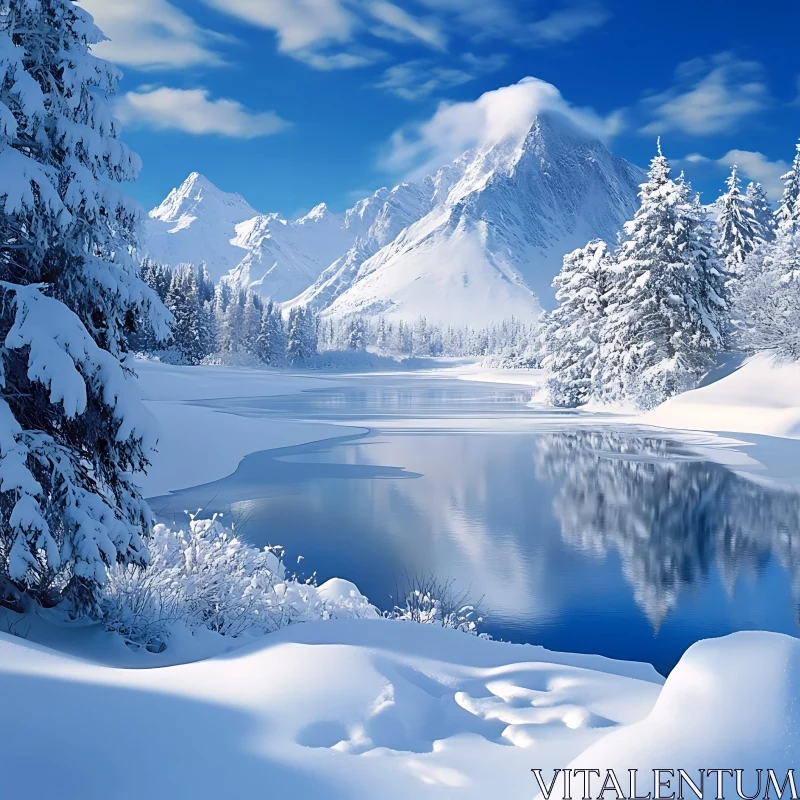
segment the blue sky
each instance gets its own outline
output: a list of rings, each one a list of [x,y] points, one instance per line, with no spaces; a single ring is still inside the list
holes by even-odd
[[[710,201],[717,195],[729,163],[736,159],[746,177],[762,181],[774,194],[800,134],[800,63],[790,33],[800,29],[800,4],[766,1],[756,6],[733,0],[674,0],[667,4],[613,0],[554,2],[518,0],[82,0],[111,40],[97,49],[124,70],[116,114],[125,122],[125,138],[145,160],[141,179],[130,191],[149,209],[195,169],[225,190],[241,192],[258,211],[298,215],[322,201],[338,211],[382,185],[390,185],[522,123],[543,106],[571,113],[608,142],[613,151],[644,167],[660,133],[665,152]],[[527,77],[538,79],[503,92]]]

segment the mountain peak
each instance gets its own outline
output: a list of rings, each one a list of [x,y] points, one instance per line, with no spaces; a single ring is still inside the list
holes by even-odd
[[[185,217],[195,217],[202,215],[220,217],[226,221],[239,222],[258,214],[239,193],[228,193],[221,190],[199,172],[192,172],[178,188],[173,188],[164,201],[149,213],[150,218],[168,222],[173,222]]]
[[[316,206],[306,215],[298,220],[298,222],[312,221],[319,221],[331,215],[326,203],[322,202]]]

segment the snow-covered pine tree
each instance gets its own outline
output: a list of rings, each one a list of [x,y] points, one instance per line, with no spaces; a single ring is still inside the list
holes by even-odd
[[[773,240],[775,235],[774,231],[775,221],[774,213],[765,191],[760,183],[754,182],[750,182],[747,187],[746,194],[746,198],[749,203],[758,224],[758,235],[764,241],[768,242]]]
[[[718,248],[729,274],[733,276],[741,276],[744,262],[747,257],[763,240],[753,209],[741,192],[737,166],[735,163],[726,182],[727,190],[718,200],[719,214],[717,223],[719,229]]]
[[[244,340],[243,331],[245,298],[242,291],[231,297],[223,316],[221,334],[221,351],[230,354],[239,353],[244,350]]]
[[[599,373],[598,359],[602,324],[604,320],[607,297],[613,279],[607,245],[603,240],[594,240],[583,248],[578,249],[564,257],[562,269],[553,281],[559,307],[543,319],[543,366],[547,374],[545,389],[549,400],[554,406],[575,407],[587,403],[594,393],[593,380]]]
[[[348,321],[347,334],[347,348],[350,350],[361,351],[366,349],[366,333],[364,320],[358,316],[354,316]]]
[[[774,241],[763,245],[748,258],[744,277],[735,288],[734,301],[734,310],[739,329],[739,337],[744,347],[753,352],[768,352],[783,360],[800,360],[800,233],[789,234],[784,227]]]
[[[207,267],[206,263],[202,261],[197,270],[197,275],[198,295],[201,303],[214,302],[215,292],[215,286]]]
[[[140,271],[140,277],[146,284],[152,288],[163,302],[165,301],[171,284],[171,271],[168,267],[148,258],[143,259]]]
[[[158,336],[167,337],[169,317],[154,291],[141,280],[132,255],[138,243],[141,211],[112,184],[135,179],[141,162],[121,141],[107,101],[120,76],[112,66],[90,54],[90,46],[103,38],[89,15],[69,0],[0,0],[0,291],[4,297],[0,309],[0,367],[0,604],[21,609],[24,594],[43,604],[61,603],[72,615],[94,614],[109,564],[148,562],[145,540],[152,516],[136,485],[134,474],[146,468],[154,439],[152,420],[139,400],[131,373],[123,363],[127,336],[143,318],[149,318]]]
[[[226,338],[225,317],[226,312],[231,299],[231,290],[229,284],[224,280],[216,285],[213,304],[214,326],[214,352],[219,353],[229,352],[229,343]]]
[[[796,146],[796,154],[791,169],[781,178],[784,182],[784,189],[781,201],[775,215],[778,233],[787,233],[792,234],[800,230],[800,142]]]
[[[287,338],[283,320],[280,310],[270,299],[265,306],[262,313],[260,330],[256,345],[256,355],[265,363],[274,366],[281,366],[286,363],[287,353]]]
[[[193,268],[189,265],[184,264],[177,267],[172,274],[172,280],[165,304],[174,317],[172,342],[184,361],[189,364],[198,364],[206,354],[203,330],[203,308],[199,297],[197,277]]]
[[[724,280],[710,239],[708,223],[697,198],[692,196],[690,184],[672,180],[667,159],[663,156],[659,142],[658,153],[651,163],[647,181],[640,190],[641,204],[633,220],[626,224],[624,238],[615,257],[619,279],[611,295],[602,335],[601,354],[603,392],[606,398],[631,401],[644,408],[653,407],[672,395],[692,387],[700,376],[712,365],[716,352],[724,345],[725,319]]]
[[[309,306],[302,309],[302,328],[305,344],[306,358],[309,358],[317,354],[318,350],[317,316]]]
[[[255,355],[258,348],[257,342],[261,331],[262,311],[262,305],[259,298],[253,292],[248,292],[243,311],[242,326],[243,349],[248,352]]]
[[[289,363],[295,365],[304,363],[317,352],[316,335],[316,323],[312,310],[302,307],[296,307],[290,311],[287,326],[287,356]]]

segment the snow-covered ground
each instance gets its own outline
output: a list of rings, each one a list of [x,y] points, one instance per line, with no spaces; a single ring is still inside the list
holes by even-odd
[[[671,428],[746,433],[800,439],[800,363],[778,364],[764,353],[747,360],[739,369],[716,381],[671,399],[644,416],[643,420],[650,424]]]
[[[154,800],[240,798],[268,795],[349,800],[417,798],[531,798],[538,792],[530,769],[541,768],[545,776],[565,766],[626,769],[739,767],[787,770],[800,758],[800,641],[775,634],[739,634],[693,646],[662,688],[662,680],[650,667],[589,656],[555,654],[536,647],[490,642],[432,626],[380,621],[332,621],[293,626],[234,651],[201,661],[167,668],[135,669],[116,667],[113,640],[104,654],[97,645],[91,657],[74,657],[13,636],[0,633],[0,703],[13,728],[0,751],[3,790],[10,796],[79,800]],[[36,745],[44,730],[65,732],[48,752],[46,770]]]

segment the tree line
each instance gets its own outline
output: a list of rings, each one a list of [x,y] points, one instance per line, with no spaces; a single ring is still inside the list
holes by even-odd
[[[745,352],[770,351],[780,358],[800,358],[800,144],[790,172],[783,176],[785,187],[779,207],[774,215],[761,185],[752,182],[743,194],[736,166],[732,170],[725,191],[712,209],[705,208],[682,173],[675,178],[660,145],[650,165],[647,181],[640,187],[640,208],[622,230],[614,247],[598,239],[567,255],[554,282],[559,307],[542,319],[541,356],[547,375],[545,389],[551,403],[572,408],[592,401],[630,403],[644,409],[653,408],[669,397],[692,388],[712,366],[719,352],[736,348]]]
[[[214,361],[228,361],[244,356],[269,366],[306,366],[319,351],[371,351],[381,355],[401,357],[436,357],[499,356],[512,363],[534,361],[538,329],[534,319],[526,323],[513,318],[480,328],[434,324],[422,316],[409,322],[352,315],[341,318],[321,318],[308,308],[292,308],[286,313],[274,302],[244,288],[238,288],[224,279],[215,285],[205,265],[179,264],[174,269],[145,257],[140,268],[140,277],[157,294],[174,318],[171,336],[166,342],[159,341],[147,323],[129,338],[132,350],[192,364]]]

